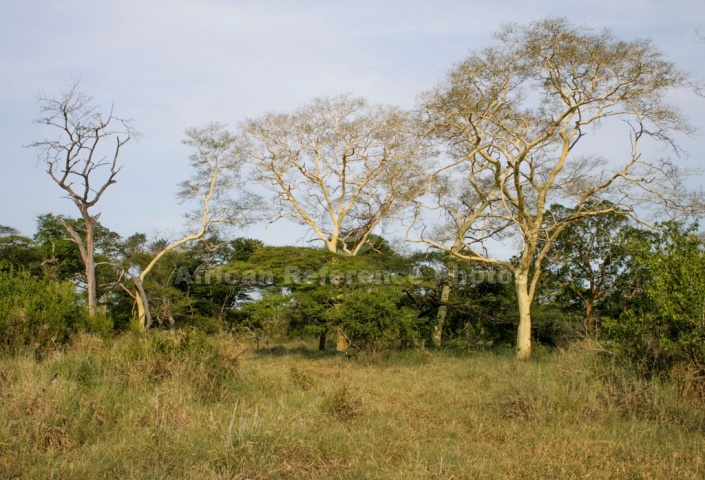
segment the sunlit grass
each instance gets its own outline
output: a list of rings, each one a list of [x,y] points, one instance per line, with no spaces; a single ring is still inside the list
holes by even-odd
[[[638,381],[618,369],[607,366],[594,353],[578,349],[567,352],[540,352],[529,362],[517,363],[511,354],[408,351],[354,359],[293,346],[271,352],[251,352],[231,338],[160,334],[147,339],[128,336],[106,343],[83,336],[70,350],[37,362],[30,357],[3,358],[0,375],[0,478],[371,478],[702,478],[705,474],[705,415],[695,399],[679,396],[677,387],[657,382]]]

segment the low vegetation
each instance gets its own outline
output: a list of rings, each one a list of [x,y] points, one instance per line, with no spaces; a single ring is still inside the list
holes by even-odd
[[[259,351],[229,335],[207,336],[197,333],[126,334],[109,342],[90,335],[78,335],[65,351],[56,351],[40,361],[26,355],[2,358],[0,374],[0,478],[229,478],[244,479],[302,478],[397,478],[702,478],[705,473],[705,410],[697,381],[685,371],[675,372],[670,380],[642,379],[598,353],[594,343],[577,344],[568,350],[538,350],[530,362],[516,362],[512,350],[459,353],[451,351],[405,350],[353,357],[318,351],[313,344],[297,343]]]

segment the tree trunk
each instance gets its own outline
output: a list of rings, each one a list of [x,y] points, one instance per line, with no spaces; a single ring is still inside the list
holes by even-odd
[[[149,309],[148,299],[139,276],[133,277],[133,279],[136,289],[135,300],[137,304],[138,314],[138,327],[140,331],[146,331],[151,327],[152,321],[151,315]]]
[[[89,216],[84,215],[84,222],[86,231],[85,244],[85,254],[84,263],[85,267],[86,283],[88,307],[88,313],[90,317],[96,316],[97,310],[97,302],[96,271],[94,253],[95,248],[94,243],[94,224],[95,220]]]
[[[342,328],[338,327],[336,331],[336,350],[339,352],[346,352],[349,346],[349,341],[347,337],[344,333]]]
[[[585,303],[586,311],[586,325],[588,334],[596,334],[596,326],[595,321],[593,315],[593,305],[591,300],[587,300]]]
[[[318,347],[319,351],[325,351],[326,342],[327,336],[327,330],[324,329],[320,334],[319,337],[319,343]]]
[[[437,315],[437,319],[432,336],[432,343],[434,347],[441,347],[442,343],[442,336],[443,328],[447,314],[447,304],[451,289],[450,283],[452,282],[452,278],[453,273],[448,274],[452,277],[443,285],[440,300],[440,304]]]
[[[89,215],[87,208],[83,208],[79,206],[84,223],[85,233],[85,240],[81,236],[71,225],[60,218],[56,220],[67,232],[73,241],[78,247],[84,267],[84,271],[86,279],[86,286],[88,310],[89,316],[94,317],[97,311],[97,293],[95,269],[94,246],[94,227],[99,215],[93,217]]]
[[[341,352],[346,351],[349,346],[349,341],[343,330],[342,326],[338,326],[336,329],[336,351]],[[337,228],[333,235],[333,240],[328,245],[329,251],[335,254],[335,245],[333,241],[337,242],[338,235]],[[331,276],[330,280],[331,284],[339,288],[341,287],[340,280]],[[332,269],[335,269],[335,265],[339,263],[337,259],[334,255],[331,261]],[[343,294],[341,292],[340,296],[334,298],[342,298]],[[337,304],[332,307],[334,308],[339,305]]]
[[[515,272],[515,283],[517,294],[519,309],[519,324],[517,338],[517,359],[525,360],[531,357],[531,316],[530,312],[531,306],[531,298],[529,293],[528,276],[528,272]]]

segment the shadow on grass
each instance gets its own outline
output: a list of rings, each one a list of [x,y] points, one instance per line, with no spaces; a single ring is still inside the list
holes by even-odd
[[[334,341],[328,344],[326,350],[319,350],[316,342],[299,341],[291,344],[278,344],[271,347],[255,349],[251,350],[256,358],[288,358],[306,361],[315,361],[337,359],[348,361],[363,365],[406,367],[412,368],[421,364],[425,364],[444,359],[467,359],[479,356],[512,359],[516,356],[513,346],[499,345],[489,348],[475,350],[461,349],[449,347],[437,348],[390,348],[379,351],[369,351],[354,349],[350,349],[346,352],[336,351]],[[551,358],[554,349],[542,347],[536,353],[529,362],[543,362]]]
[[[265,357],[293,357],[314,360],[325,358],[333,358],[338,356],[345,355],[330,348],[322,351],[312,346],[297,344],[295,345],[276,345],[270,348],[266,348],[254,349],[253,352],[256,356]]]

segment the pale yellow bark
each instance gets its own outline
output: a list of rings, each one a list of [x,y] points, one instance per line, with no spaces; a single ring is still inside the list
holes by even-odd
[[[515,282],[517,294],[519,310],[519,323],[516,348],[517,354],[517,359],[522,360],[527,360],[531,355],[531,317],[530,313],[531,303],[531,297],[528,290],[528,274],[525,272],[515,272]]]
[[[336,331],[336,350],[339,352],[345,352],[348,348],[350,344],[348,339],[343,332],[342,327],[338,327]]]
[[[447,314],[447,304],[450,294],[451,288],[450,284],[452,281],[452,273],[451,271],[449,281],[443,285],[441,293],[440,304],[437,316],[437,320],[433,330],[432,339],[433,346],[439,348],[442,344],[442,336],[443,328]]]

